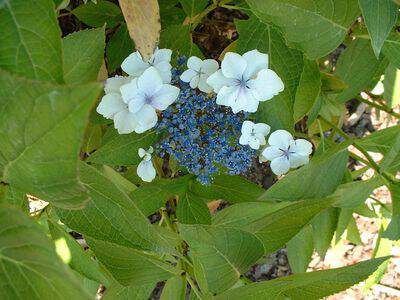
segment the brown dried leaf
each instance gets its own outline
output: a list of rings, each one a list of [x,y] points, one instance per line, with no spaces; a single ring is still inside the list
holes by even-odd
[[[141,54],[144,60],[148,60],[153,53],[158,43],[161,29],[160,21],[159,8],[157,0],[119,0],[119,3],[128,27],[129,33],[131,37],[134,41],[137,49]]]

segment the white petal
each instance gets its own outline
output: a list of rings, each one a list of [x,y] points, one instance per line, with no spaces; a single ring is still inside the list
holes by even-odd
[[[198,85],[199,90],[203,92],[208,93],[212,92],[213,88],[209,85],[208,86],[207,81],[208,75],[204,74],[203,73],[200,77],[200,79]]]
[[[291,154],[289,154],[290,167],[292,168],[296,168],[303,165],[308,163],[309,162],[309,158],[308,155],[303,155],[295,153]]]
[[[268,140],[269,145],[274,146],[280,149],[284,150],[288,150],[290,145],[293,141],[293,137],[292,136],[288,131],[284,130],[275,130],[270,136]]]
[[[171,60],[172,50],[168,49],[156,49],[152,57],[152,61],[153,65],[159,64],[161,62],[165,62],[169,63]]]
[[[119,134],[126,134],[130,133],[134,131],[137,125],[137,120],[136,115],[132,113],[127,110],[125,110],[118,113],[114,116],[114,126],[118,131]]]
[[[282,156],[277,158],[276,158],[271,161],[270,166],[273,173],[277,175],[281,175],[286,173],[289,171],[290,167],[290,163],[288,159],[286,157]]]
[[[200,71],[200,69],[202,65],[202,60],[199,58],[195,56],[191,56],[188,60],[187,63],[187,67],[195,71]]]
[[[257,138],[253,137],[249,140],[249,146],[253,149],[258,150],[260,147],[260,142]]]
[[[258,72],[262,70],[263,69],[267,69],[268,67],[268,55],[266,54],[261,53],[257,50],[252,50],[243,54],[243,58],[245,59],[247,63],[247,67],[244,73],[244,78],[251,79],[249,78],[254,78],[257,76]]]
[[[206,74],[209,75],[210,75],[217,71],[219,67],[218,63],[216,60],[212,59],[207,59],[203,61],[202,60],[201,67],[201,71]]]
[[[164,110],[176,100],[179,94],[180,90],[180,89],[174,86],[167,84],[163,84],[162,86],[153,96],[151,104],[154,108],[160,110]]]
[[[242,123],[241,132],[243,134],[249,134],[251,133],[253,129],[255,124],[251,121],[246,120]]]
[[[257,133],[264,135],[262,136],[267,136],[269,134],[270,130],[270,126],[264,123],[258,123],[254,125],[254,132]]]
[[[265,158],[262,153],[259,155],[259,163],[263,163],[269,160]]]
[[[140,97],[144,95],[140,92],[140,91],[137,84],[138,79],[136,78],[130,82],[121,86],[120,88],[120,92],[122,96],[123,101],[128,104],[134,98]]]
[[[261,145],[265,145],[266,144],[266,140],[264,135],[259,133],[255,134],[254,137],[259,141],[257,142]]]
[[[180,79],[184,82],[190,82],[192,78],[198,74],[197,72],[191,69],[189,69],[185,71],[180,75]]]
[[[139,89],[139,90],[148,96],[152,95],[162,86],[163,82],[163,81],[159,73],[156,68],[152,67],[150,67],[138,78],[137,85]]]
[[[304,139],[299,139],[295,140],[294,146],[289,150],[296,152],[298,154],[306,156],[310,155],[312,152],[312,144],[308,141]]]
[[[223,86],[220,90],[217,95],[216,103],[220,105],[230,106],[233,104],[237,94],[238,87],[236,86]]]
[[[241,79],[244,72],[247,66],[247,63],[245,59],[240,55],[236,53],[231,52],[227,52],[225,55],[223,60],[221,64],[221,69],[224,76],[228,78],[237,79]]]
[[[248,145],[250,140],[250,136],[246,134],[242,134],[239,139],[239,144],[244,145]]]
[[[140,111],[139,111],[135,114],[137,118],[138,124],[135,129],[135,132],[140,134],[152,128],[157,124],[158,118],[155,109],[151,106],[147,104],[145,104],[141,109]]]
[[[141,56],[139,52],[137,51],[131,54],[122,62],[121,67],[124,72],[130,75],[135,77],[139,76],[149,67],[148,63],[143,61]]]
[[[122,76],[118,76],[117,74],[117,76],[109,78],[106,80],[104,90],[106,94],[114,92],[115,93],[120,93],[120,87],[125,84],[129,83],[133,78],[132,77]]]
[[[171,70],[172,67],[170,63],[166,61],[163,61],[156,64],[154,66],[157,70],[163,81],[163,83],[170,83],[172,75]]]
[[[138,149],[138,154],[140,158],[143,158],[146,154],[146,153],[145,149],[141,148]]]
[[[271,98],[284,90],[284,85],[282,81],[277,74],[273,71],[269,69],[264,69],[259,72],[257,77],[255,80],[251,80],[248,84],[249,84],[255,98],[256,98],[260,101],[265,101],[271,99]]]
[[[127,106],[123,101],[120,95],[121,94],[114,93],[110,93],[103,96],[101,101],[97,107],[96,111],[100,114],[104,116],[106,118],[111,119],[119,112],[127,109]]]
[[[200,76],[198,74],[191,79],[189,84],[192,89],[198,88],[197,87],[198,85],[200,80]]]
[[[230,86],[234,84],[234,79],[228,78],[227,78],[223,75],[222,70],[219,70],[214,73],[210,75],[207,79],[207,84],[211,86],[216,94],[217,93],[218,93],[223,86]]]
[[[235,113],[242,111],[242,110],[246,112],[255,112],[253,103],[258,103],[258,102],[253,96],[249,89],[245,88],[239,88],[237,92],[236,97],[232,105],[231,104],[232,110]]]
[[[147,161],[144,161],[140,162],[137,168],[137,173],[140,178],[144,181],[146,182],[150,182],[153,181],[156,176],[156,171],[153,165],[151,160]]]
[[[282,156],[283,154],[283,152],[278,148],[274,146],[270,146],[268,147],[267,147],[263,150],[262,155],[266,160],[271,160],[271,161],[277,158]]]

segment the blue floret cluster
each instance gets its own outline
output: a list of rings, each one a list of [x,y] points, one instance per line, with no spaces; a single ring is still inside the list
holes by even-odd
[[[216,97],[193,89],[186,83],[179,81],[180,69],[173,69],[173,83],[180,85],[181,92],[176,102],[163,112],[162,119],[156,130],[164,133],[166,137],[157,144],[158,154],[162,157],[168,154],[176,159],[179,165],[186,167],[188,172],[196,175],[199,182],[206,185],[211,183],[214,176],[220,173],[227,173],[231,175],[240,174],[246,172],[252,163],[252,159],[256,154],[255,150],[238,143],[241,132],[241,126],[247,115],[242,113],[234,114],[228,109],[216,104]]]

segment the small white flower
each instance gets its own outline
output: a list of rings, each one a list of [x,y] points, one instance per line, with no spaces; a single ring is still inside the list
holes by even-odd
[[[257,50],[253,50],[246,53],[242,56],[236,53],[229,52],[225,54],[224,58],[221,64],[221,69],[217,71],[207,78],[207,82],[217,94],[217,104],[228,106],[232,108],[233,114],[241,111],[252,112],[256,112],[260,101],[265,101],[270,99],[284,89],[283,82],[276,73],[268,68],[268,55],[261,53]]]
[[[308,141],[304,139],[300,139],[294,140],[291,134],[285,130],[275,130],[270,136],[268,140],[269,146],[264,149],[260,157],[261,162],[268,160],[272,161],[270,165],[273,172],[277,175],[282,175],[289,171],[290,168],[296,168],[309,162],[309,156],[312,152],[312,144]]]
[[[207,93],[211,92],[214,89],[209,85],[207,83],[207,78],[212,74],[218,70],[219,66],[217,61],[213,59],[202,60],[195,56],[191,56],[187,62],[187,67],[190,68],[181,74],[180,79],[185,82],[189,82],[192,89],[194,89],[198,87],[200,91]]]
[[[242,125],[241,132],[242,133],[239,142],[242,145],[248,145],[253,149],[257,150],[259,149],[261,145],[265,145],[266,143],[265,136],[267,136],[270,131],[270,126],[266,124],[262,123],[260,123],[254,124],[253,122],[249,121],[244,121]]]
[[[132,77],[114,76],[116,77],[108,78],[104,88],[105,94],[101,100],[96,110],[100,114],[106,118],[114,120],[114,125],[120,134],[125,134],[130,133],[134,131],[137,125],[137,119],[135,114],[129,112],[128,105],[123,101],[120,90],[121,86],[131,81]]]
[[[155,67],[149,67],[141,76],[122,86],[120,89],[123,101],[128,105],[129,112],[136,115],[138,124],[135,129],[135,132],[142,133],[147,130],[153,128],[157,123],[158,118],[156,110],[164,110],[177,99],[180,89],[169,84],[164,83],[159,73]]]
[[[153,165],[151,158],[153,151],[153,147],[150,147],[147,152],[144,148],[139,148],[138,153],[139,157],[144,159],[140,162],[137,168],[137,174],[142,180],[146,182],[150,182],[153,181],[156,176],[156,171]]]
[[[157,69],[164,83],[171,83],[171,69],[172,67],[170,63],[172,51],[169,49],[159,49],[157,48],[154,53],[148,61],[144,61],[140,53],[137,51],[131,54],[122,62],[121,67],[124,72],[133,77],[137,77],[143,74],[145,70],[151,66]]]

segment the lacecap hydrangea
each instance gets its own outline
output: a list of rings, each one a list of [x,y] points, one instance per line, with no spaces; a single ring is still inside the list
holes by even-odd
[[[279,175],[308,162],[308,157],[312,150],[312,144],[305,140],[288,142],[288,131],[276,130],[268,141],[274,143],[266,145],[266,138],[270,130],[269,125],[262,123],[252,123],[250,113],[256,113],[260,102],[266,101],[284,90],[284,84],[277,74],[268,68],[268,55],[255,50],[249,51],[242,55],[230,52],[226,53],[220,68],[217,61],[210,59],[203,60],[193,56],[188,59],[179,57],[175,69],[171,65],[171,49],[156,49],[150,60],[144,60],[138,52],[133,53],[126,58],[120,67],[128,76],[116,76],[107,80],[105,86],[105,94],[97,108],[97,112],[112,120],[120,135],[135,132],[139,134],[154,128],[162,138],[154,146],[154,154],[163,157],[170,156],[190,173],[195,174],[201,183],[209,185],[216,174],[225,173],[233,175],[245,173],[252,163],[254,157],[260,154],[260,161],[272,160],[272,171]],[[137,169],[138,175],[145,181],[151,181],[157,176],[152,162],[152,148],[147,152],[143,149],[138,153],[143,160]],[[281,137],[282,143],[277,143]],[[284,146],[281,150],[278,145]],[[264,149],[259,148],[265,145]]]

